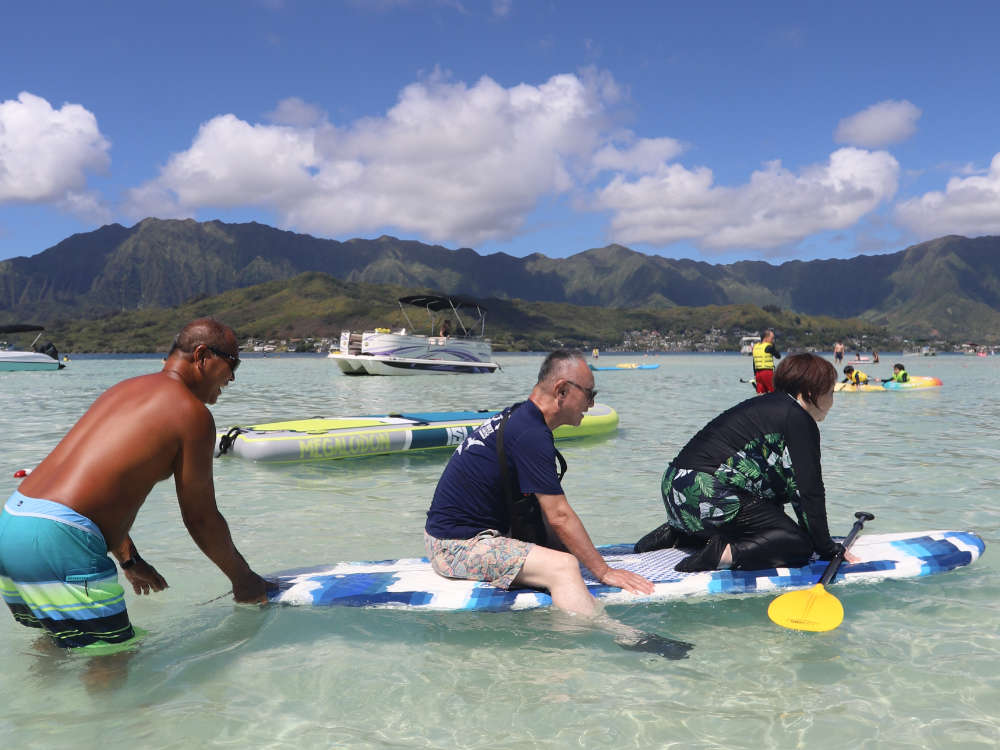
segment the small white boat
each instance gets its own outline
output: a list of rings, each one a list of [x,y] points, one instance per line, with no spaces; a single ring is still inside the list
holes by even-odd
[[[0,371],[43,370],[54,370],[61,369],[66,366],[60,361],[58,352],[50,341],[40,347],[36,346],[44,328],[36,325],[11,325],[9,326],[0,326],[0,334],[31,332],[39,331],[32,344],[32,350],[16,350],[8,348],[5,341],[0,349]]]
[[[740,339],[740,351],[741,355],[752,355],[753,351],[753,346],[761,341],[761,337],[757,335],[750,336],[745,336]]]
[[[398,302],[409,327],[393,331],[385,327],[363,332],[342,331],[339,351],[331,351],[328,357],[334,360],[343,373],[350,375],[403,375],[481,373],[492,373],[500,367],[492,358],[491,342],[484,335],[486,310],[476,302],[462,298],[431,295],[416,295],[399,298]],[[404,305],[426,308],[430,319],[430,335],[422,335],[409,332],[413,327]],[[476,322],[467,328],[459,310],[465,310],[477,316],[479,332],[475,334]],[[454,334],[451,329],[452,318],[457,323]]]

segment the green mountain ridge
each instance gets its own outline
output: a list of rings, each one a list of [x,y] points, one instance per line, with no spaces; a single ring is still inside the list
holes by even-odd
[[[63,352],[166,352],[177,330],[194,317],[213,316],[234,327],[241,341],[253,339],[328,338],[336,342],[342,329],[364,330],[380,326],[398,327],[407,324],[395,300],[404,294],[425,291],[397,285],[374,285],[342,281],[322,272],[308,272],[289,279],[269,282],[191,301],[172,308],[150,307],[105,315],[95,319],[56,319],[49,324],[46,334]],[[657,331],[660,338],[702,340],[704,333],[717,329],[719,348],[734,348],[742,332],[772,326],[782,331],[782,346],[805,347],[827,345],[838,338],[884,341],[884,329],[857,319],[845,321],[819,316],[802,316],[789,311],[765,310],[749,305],[653,308],[610,308],[562,303],[486,298],[487,332],[497,350],[544,350],[562,346],[605,348],[621,344],[624,331]],[[415,307],[408,315],[419,333],[427,320]]]
[[[234,224],[148,218],[129,228],[115,224],[73,236],[33,256],[0,261],[0,320],[8,322],[90,319],[128,311],[178,307],[194,300],[270,282],[286,281],[308,271],[322,272],[351,285],[397,285],[404,293],[422,289],[480,298],[628,310],[743,305],[778,307],[803,315],[844,319],[859,318],[903,336],[997,343],[1000,339],[1000,237],[943,237],[894,253],[833,260],[793,261],[775,265],[760,261],[743,261],[726,265],[646,255],[620,245],[589,249],[563,259],[537,253],[520,259],[503,253],[483,255],[469,248],[453,249],[385,236],[372,239],[326,240],[254,223]],[[368,300],[374,310],[381,300]]]

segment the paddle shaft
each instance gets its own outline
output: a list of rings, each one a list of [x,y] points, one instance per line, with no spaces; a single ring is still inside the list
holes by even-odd
[[[846,551],[850,548],[858,534],[861,532],[865,522],[874,519],[874,515],[869,512],[855,512],[856,521],[842,545],[842,548],[831,560],[820,579],[819,584],[826,587],[835,576],[844,559]]]

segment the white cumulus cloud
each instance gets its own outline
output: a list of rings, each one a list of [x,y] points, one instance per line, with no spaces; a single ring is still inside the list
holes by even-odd
[[[933,191],[912,199],[902,201],[897,205],[895,213],[898,222],[920,236],[929,238],[949,234],[972,236],[991,234],[1000,234],[1000,152],[993,157],[987,174],[950,178],[944,191]]]
[[[609,143],[601,148],[593,155],[592,166],[597,171],[605,170],[641,174],[656,172],[665,163],[677,157],[683,150],[683,145],[675,139],[666,137],[656,138],[633,138],[630,132],[626,136],[629,142],[621,146],[615,143]]]
[[[320,108],[297,97],[289,97],[279,102],[275,110],[266,114],[266,118],[275,124],[308,127],[316,125],[325,120],[325,114]]]
[[[690,240],[707,250],[783,248],[817,232],[847,229],[895,195],[901,169],[890,153],[849,147],[832,152],[826,162],[793,172],[774,160],[753,173],[745,184],[720,187],[708,167],[689,167],[676,162],[686,146],[671,137],[642,137],[620,127],[617,108],[628,96],[609,74],[591,70],[553,76],[541,83],[503,86],[486,76],[473,83],[452,81],[439,72],[403,88],[394,104],[384,114],[333,124],[320,108],[294,97],[281,101],[263,123],[252,123],[230,114],[215,116],[200,127],[188,149],[170,156],[156,178],[128,192],[126,210],[133,218],[196,216],[205,209],[255,206],[276,213],[279,226],[325,236],[353,236],[387,230],[429,241],[476,246],[524,233],[530,216],[546,201],[568,195],[575,209],[608,212],[614,241],[664,246]]]
[[[578,183],[574,176],[588,170],[591,155],[606,144],[607,110],[622,94],[609,76],[593,73],[557,75],[539,85],[522,84],[506,88],[485,76],[472,85],[447,81],[439,74],[404,88],[395,105],[382,116],[361,119],[342,128],[325,121],[304,126],[302,116],[312,111],[298,102],[278,106],[274,119],[298,124],[251,124],[229,114],[216,117],[202,125],[188,150],[171,156],[157,178],[129,192],[129,212],[137,217],[193,215],[199,208],[256,205],[275,209],[284,224],[303,231],[332,235],[365,232],[391,227],[435,241],[456,241],[470,244],[515,235],[542,198],[571,191]],[[623,164],[636,155],[623,152],[617,157]],[[668,150],[663,144],[649,148],[661,155]]]
[[[794,243],[814,233],[847,228],[895,194],[898,185],[899,163],[885,151],[872,152],[844,147],[831,154],[826,164],[812,166],[796,174],[784,168],[779,161],[771,162],[752,174],[748,183],[737,187],[716,186],[712,171],[704,167],[690,169],[678,164],[664,164],[655,172],[630,181],[620,174],[596,194],[595,208],[612,211],[611,230],[614,240],[624,243],[645,243],[662,246],[679,241],[692,241],[708,251],[736,248],[770,249]]]
[[[252,125],[229,114],[216,117],[201,126],[190,149],[170,157],[157,179],[128,192],[129,212],[137,218],[152,215],[167,217],[189,216],[200,206],[229,207],[247,205],[263,206],[299,199],[311,190],[310,168],[318,162],[311,131],[278,125]]]
[[[95,116],[81,105],[66,103],[56,110],[43,98],[23,91],[17,98],[0,102],[0,202],[52,202],[69,211],[90,217],[103,216],[106,212],[96,195],[86,190],[87,174],[108,168],[110,144],[100,132]]]
[[[840,120],[834,134],[835,142],[867,148],[881,148],[906,140],[916,132],[916,123],[923,111],[907,100],[885,100],[869,107],[853,115]]]

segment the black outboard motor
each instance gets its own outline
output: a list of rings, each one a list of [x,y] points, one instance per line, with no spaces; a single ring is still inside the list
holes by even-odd
[[[35,349],[37,352],[45,354],[58,361],[59,359],[59,353],[50,340],[43,345]]]

